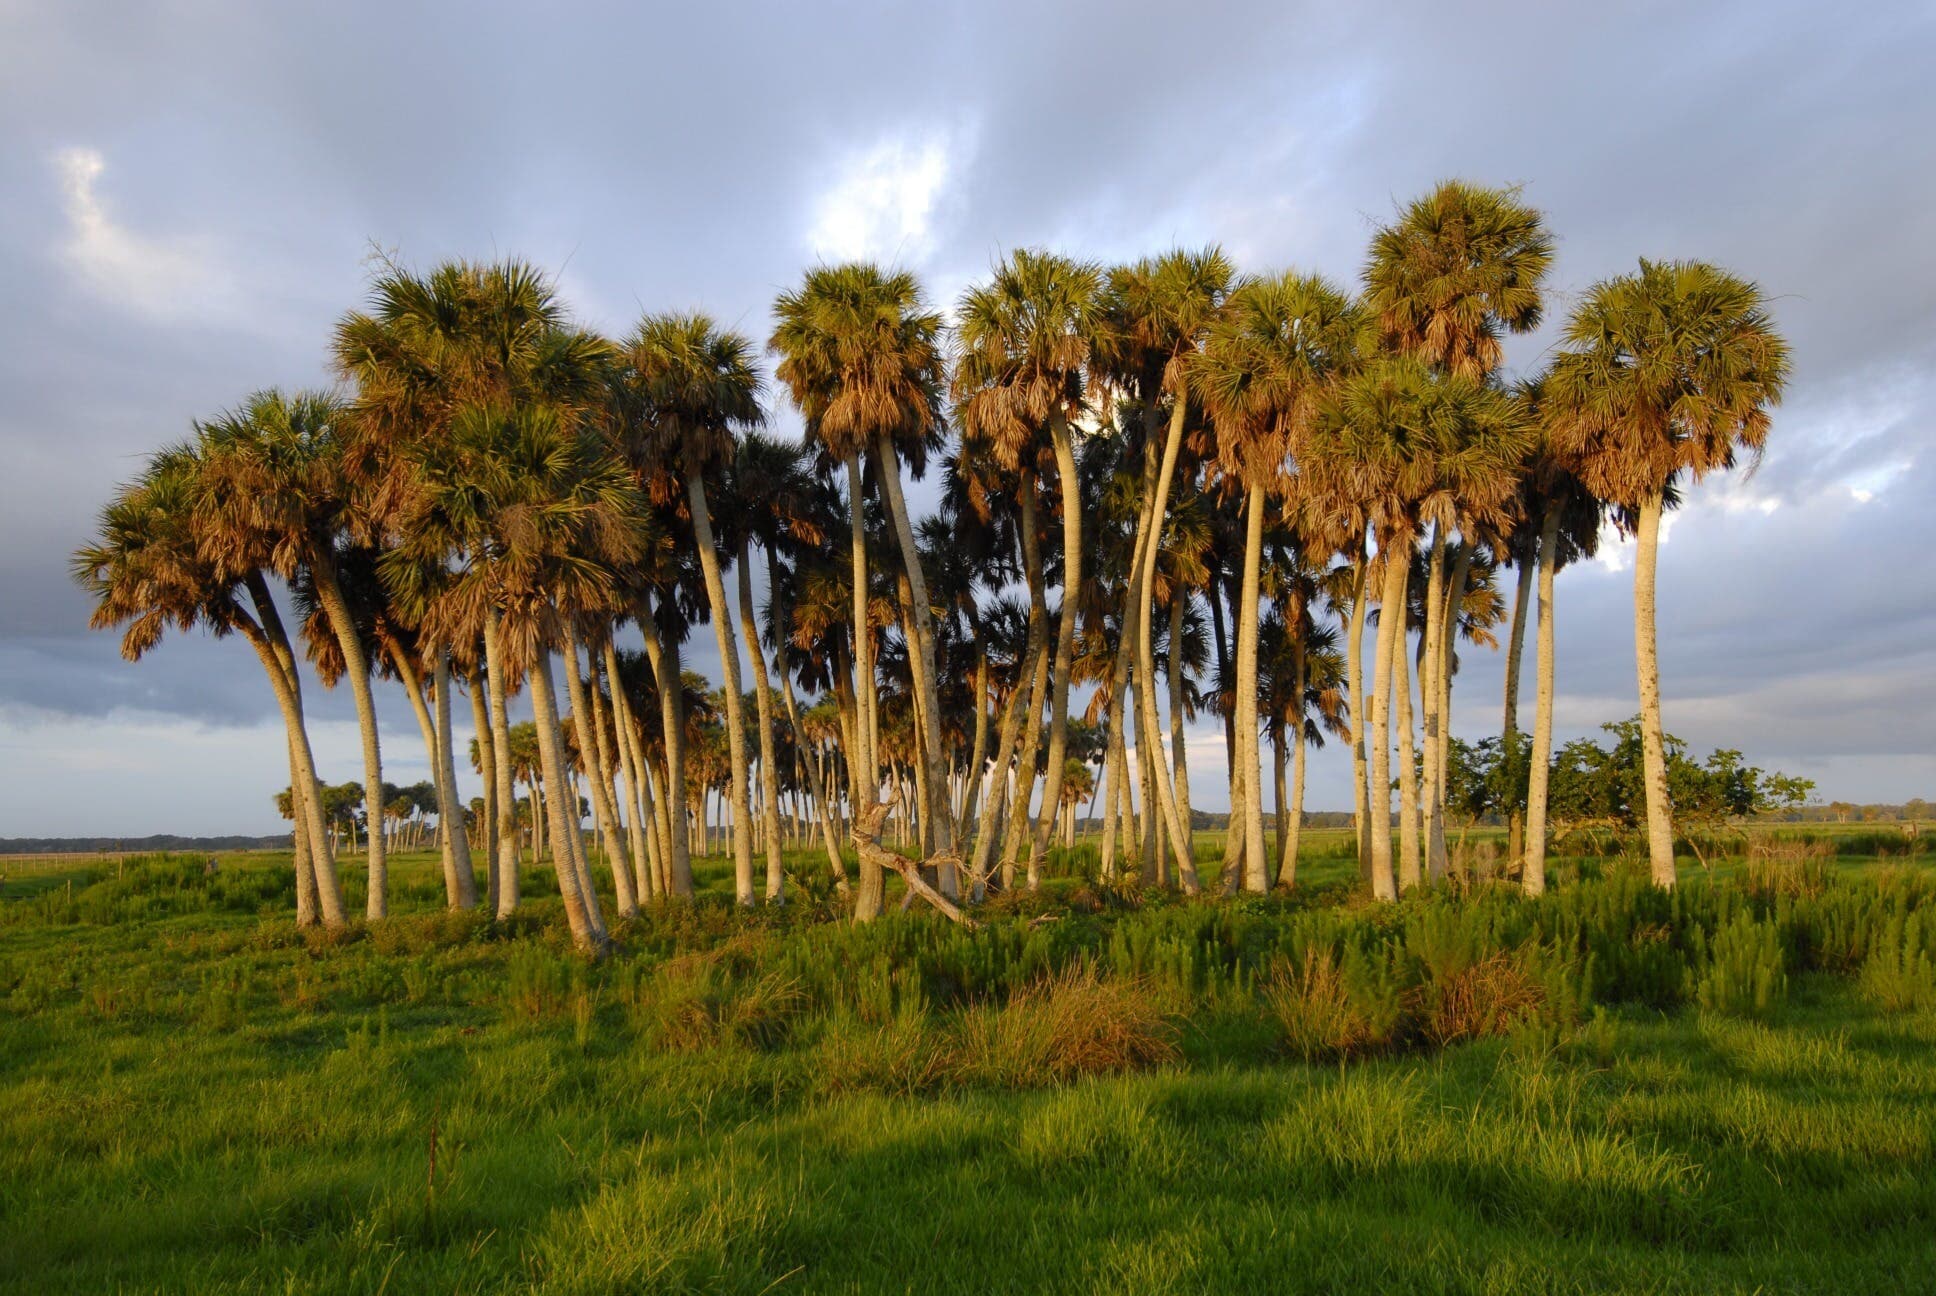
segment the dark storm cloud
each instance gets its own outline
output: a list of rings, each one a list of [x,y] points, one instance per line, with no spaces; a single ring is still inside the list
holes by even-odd
[[[1562,237],[1554,318],[1580,290],[1643,255],[1712,257],[1763,282],[1796,349],[1796,378],[1760,474],[1705,486],[1663,550],[1662,637],[1669,728],[1757,753],[1837,755],[1892,796],[1891,770],[1931,770],[1928,561],[1936,320],[1935,13],[1918,5],[1335,6],[1098,4],[635,7],[72,5],[46,2],[0,13],[0,280],[9,308],[0,315],[0,707],[85,718],[95,729],[158,713],[254,733],[273,709],[245,647],[184,640],[136,668],[119,663],[64,573],[100,502],[149,450],[258,386],[323,383],[329,322],[357,298],[373,244],[415,261],[516,252],[550,265],[588,322],[618,331],[643,307],[699,306],[763,339],[772,295],[817,254],[900,256],[948,298],[1010,245],[1053,242],[1105,258],[1218,239],[1253,268],[1299,265],[1354,281],[1369,227],[1439,176],[1523,183]],[[1591,566],[1561,584],[1563,716],[1586,728],[1631,706],[1630,573]],[[26,785],[0,811],[12,831],[82,830],[96,798]],[[1459,685],[1462,729],[1497,727],[1498,661],[1474,652]],[[1341,804],[1345,785],[1335,750],[1313,764],[1313,804]],[[1514,368],[1534,368],[1557,334],[1554,323],[1509,350]],[[311,704],[334,722],[347,706],[317,690]],[[695,667],[714,666],[704,632],[690,646]],[[213,787],[199,813],[220,820],[227,800]]]

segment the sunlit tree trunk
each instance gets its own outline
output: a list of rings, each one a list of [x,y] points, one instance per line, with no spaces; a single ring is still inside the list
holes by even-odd
[[[1457,643],[1472,559],[1472,544],[1468,541],[1460,543],[1447,583],[1436,679],[1439,724],[1435,767],[1436,785],[1433,794],[1438,811],[1434,829],[1427,837],[1428,871],[1433,878],[1442,878],[1448,870],[1449,864],[1446,842],[1446,804],[1452,721],[1451,696]]]
[[[1639,509],[1635,569],[1635,633],[1650,867],[1654,885],[1672,889],[1677,879],[1673,848],[1672,810],[1668,786],[1661,711],[1656,630],[1656,577],[1658,542],[1663,506],[1662,497],[1656,493],[1643,500]]]
[[[1352,563],[1352,599],[1347,631],[1346,663],[1348,692],[1350,697],[1351,753],[1353,777],[1353,814],[1358,863],[1361,874],[1369,881],[1373,855],[1371,848],[1370,806],[1367,787],[1368,767],[1365,735],[1371,723],[1363,667],[1363,643],[1369,591],[1369,566],[1362,535]]]
[[[1067,742],[1068,702],[1082,566],[1082,530],[1080,494],[1070,429],[1066,419],[1059,412],[1051,416],[1050,435],[1061,487],[1060,492],[1063,533],[1063,597],[1058,623],[1050,705],[1049,742],[1042,807],[1031,848],[1028,869],[1028,886],[1032,891],[1040,886],[1040,870],[1062,789]]]
[[[1175,777],[1175,809],[1182,831],[1179,878],[1185,893],[1196,894],[1202,889],[1195,865],[1193,814],[1189,776],[1185,711],[1185,661],[1183,645],[1189,596],[1180,590],[1171,603],[1170,620],[1169,705],[1172,755]]]
[[[737,588],[740,629],[751,661],[757,716],[765,835],[766,875],[766,900],[777,903],[784,900],[784,865],[782,857],[782,833],[778,797],[777,763],[772,699],[764,648],[754,614],[750,569],[750,546],[742,540],[737,563]]]
[[[1381,564],[1384,570],[1381,603],[1374,653],[1374,675],[1369,706],[1369,723],[1372,735],[1368,806],[1371,854],[1371,882],[1374,895],[1383,901],[1397,898],[1397,878],[1394,868],[1391,827],[1391,709],[1394,673],[1402,639],[1407,563],[1396,536],[1388,529],[1381,543]]]
[[[726,597],[702,474],[696,471],[687,474],[687,490],[699,559],[721,662],[733,812],[731,840],[735,871],[735,896],[740,905],[754,904],[755,892],[751,839],[750,782],[742,708],[741,675],[731,615]]]
[[[291,680],[267,634],[244,617],[241,628],[257,652],[270,680],[283,716],[294,769],[291,786],[292,810],[299,797],[310,825],[310,865],[317,882],[318,904],[324,923],[332,927],[345,925],[348,916],[330,864],[329,846],[320,829],[324,816],[313,760],[300,707]]]
[[[1187,821],[1182,818],[1173,789],[1173,775],[1162,753],[1156,699],[1152,617],[1156,565],[1160,550],[1170,488],[1185,421],[1186,402],[1179,392],[1173,404],[1149,513],[1148,537],[1140,551],[1135,620],[1123,630],[1135,636],[1139,708],[1139,739],[1146,732],[1154,743],[1150,751],[1154,800],[1147,803],[1159,828],[1166,830],[1180,865],[1180,880],[1185,891],[1194,894],[1197,889]]]
[[[1502,721],[1502,751],[1510,755],[1517,734],[1518,702],[1527,610],[1536,564],[1534,554],[1523,552],[1517,555],[1517,570],[1511,627],[1505,664],[1504,709]],[[1523,820],[1521,807],[1513,806],[1508,813],[1508,850],[1510,859],[1523,859]]]
[[[1031,625],[1040,617],[1044,638],[1040,640],[1040,656],[1022,723],[1015,769],[1015,788],[1008,811],[1008,824],[1002,854],[1003,886],[1011,885],[1022,847],[1027,842],[1043,707],[1051,684],[1046,633],[1047,620],[1045,581],[1035,514],[1035,485],[1032,473],[1025,476],[1020,491],[1021,537],[1025,577],[1029,588]]]
[[[387,858],[381,823],[382,772],[377,723],[367,663],[359,634],[344,597],[332,562],[326,559],[311,563],[316,593],[338,643],[358,717],[362,743],[366,801],[372,826],[367,834],[368,882],[366,917],[377,921],[388,915]]]
[[[1406,630],[1400,629],[1395,653],[1393,679],[1398,746],[1396,776],[1399,790],[1400,824],[1399,887],[1401,892],[1416,888],[1422,880],[1419,822],[1419,784],[1412,698],[1412,655]]]
[[[582,676],[578,641],[575,633],[568,625],[563,639],[568,696],[572,709],[572,720],[585,770],[595,829],[613,875],[617,913],[624,918],[637,913],[638,905],[629,863],[619,831],[619,823],[613,802],[611,778],[597,724],[597,714]],[[592,871],[585,869],[588,886]],[[582,837],[579,843],[582,857]]]
[[[683,693],[678,645],[665,641],[649,606],[642,601],[636,619],[642,631],[648,660],[658,685],[666,768],[662,802],[666,805],[670,847],[669,868],[669,894],[686,898],[693,894],[689,840],[680,808],[687,799]]]
[[[498,859],[496,870],[496,917],[508,917],[518,906],[520,853],[512,770],[512,752],[508,715],[506,673],[508,668],[499,613],[493,608],[486,613],[484,632],[490,726],[497,759],[494,775],[497,789]],[[534,792],[532,803],[534,842],[537,823],[537,800]]]
[[[1444,661],[1441,637],[1444,633],[1446,545],[1444,526],[1435,526],[1429,550],[1425,611],[1419,663],[1419,687],[1423,748],[1423,775],[1420,787],[1423,839],[1427,875],[1436,880],[1444,873],[1442,809],[1439,793],[1440,736],[1442,723],[1440,671]]]
[[[1294,696],[1297,700],[1296,709],[1297,722],[1291,727],[1289,740],[1292,748],[1292,787],[1287,840],[1280,858],[1279,883],[1288,888],[1295,886],[1303,823],[1307,749],[1302,720],[1302,703],[1308,683],[1308,662],[1301,640],[1295,648],[1294,669]]]
[[[547,650],[540,645],[528,673],[540,758],[546,783],[552,788],[555,805],[549,819],[549,830],[560,890],[574,942],[582,949],[602,953],[608,942],[596,895],[577,868],[570,836],[577,832],[567,804],[573,796],[568,781]]]
[[[946,794],[947,749],[944,743],[936,669],[936,642],[930,596],[900,480],[899,463],[890,440],[884,435],[878,439],[879,473],[883,496],[897,538],[910,591],[914,637],[909,656],[916,696],[918,720],[918,757],[923,767],[923,777],[917,782],[926,790],[922,812],[924,837],[932,835],[934,853],[951,853],[955,848],[952,817]],[[955,898],[959,890],[953,865],[943,862],[939,889],[946,897]]]
[[[871,629],[868,609],[869,589],[864,510],[864,480],[859,450],[852,451],[845,459],[849,483],[849,512],[853,614],[854,666],[856,685],[858,755],[854,796],[861,800],[877,796],[879,779],[877,683],[875,679]],[[864,916],[857,912],[856,918],[870,918],[878,912],[878,895],[884,882],[878,877],[869,880],[863,867],[860,903],[865,903],[869,895],[875,895],[874,908]]]
[[[1259,686],[1258,642],[1259,636],[1259,590],[1266,496],[1262,486],[1252,486],[1248,491],[1245,546],[1238,627],[1235,704],[1239,770],[1245,797],[1245,889],[1260,894],[1268,890],[1269,880],[1264,844],[1258,702]]]
[[[486,907],[491,914],[496,914],[499,891],[499,838],[497,761],[498,755],[493,733],[489,722],[482,670],[474,663],[467,672],[467,690],[472,713],[473,732],[477,743],[479,772],[483,786],[483,806],[479,826],[483,833],[486,874]]]
[[[1528,894],[1542,894],[1546,888],[1547,821],[1550,757],[1552,742],[1555,663],[1554,580],[1561,511],[1558,501],[1547,503],[1536,554],[1521,558],[1528,569],[1537,564],[1539,625],[1537,645],[1536,712],[1529,759],[1526,837],[1522,881]]]

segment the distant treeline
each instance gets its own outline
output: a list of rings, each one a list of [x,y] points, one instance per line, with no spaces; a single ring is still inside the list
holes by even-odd
[[[271,836],[208,836],[194,837],[165,834],[135,837],[0,838],[0,855],[22,855],[119,852],[188,851],[214,851],[270,849],[290,849],[291,836],[285,833]]]

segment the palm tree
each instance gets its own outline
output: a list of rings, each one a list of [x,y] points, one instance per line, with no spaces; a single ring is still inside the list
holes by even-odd
[[[897,541],[909,587],[916,641],[909,658],[916,688],[928,787],[938,800],[922,808],[941,852],[952,855],[951,824],[947,817],[931,605],[900,480],[901,456],[907,456],[919,477],[927,452],[944,431],[941,403],[945,364],[941,346],[942,317],[927,306],[916,277],[906,271],[886,272],[870,264],[856,263],[812,269],[799,289],[781,294],[775,305],[778,322],[769,347],[782,358],[776,371],[803,416],[807,440],[848,470],[857,695],[861,710],[859,767],[866,796],[876,795],[880,760],[875,748],[880,720],[870,638],[862,452],[873,454],[876,480]],[[879,912],[884,878],[877,869],[864,869],[855,917],[870,918]],[[952,870],[944,869],[944,889],[953,885]]]
[[[1654,580],[1662,512],[1679,480],[1731,467],[1742,450],[1758,458],[1767,443],[1771,407],[1779,402],[1788,375],[1789,353],[1758,286],[1705,262],[1641,262],[1637,272],[1595,283],[1569,319],[1548,383],[1554,444],[1576,462],[1579,477],[1590,491],[1616,508],[1616,519],[1635,539],[1635,629],[1650,863],[1656,886],[1675,885],[1672,824],[1660,710]]]
[[[957,312],[961,353],[955,382],[965,434],[989,446],[998,463],[1012,472],[1046,429],[1057,471],[1063,536],[1062,600],[1051,681],[1047,784],[1032,840],[1028,867],[1030,888],[1039,885],[1040,869],[1059,806],[1067,744],[1068,698],[1082,566],[1082,529],[1079,485],[1070,424],[1082,413],[1095,307],[1103,276],[1096,265],[1023,248],[997,267],[989,283],[965,291]]]
[[[335,927],[348,920],[325,825],[329,823],[304,722],[293,657],[262,573],[225,570],[209,560],[198,532],[203,456],[197,446],[181,446],[157,454],[141,477],[121,490],[102,512],[97,539],[76,552],[70,565],[76,579],[95,601],[90,628],[126,627],[120,648],[125,659],[136,662],[158,643],[170,625],[185,632],[200,626],[218,637],[240,632],[251,643],[269,676],[287,731],[298,836],[307,833],[307,849],[297,851],[298,866],[307,858],[311,881],[298,877],[298,922],[304,921],[305,893],[313,887],[321,921]],[[241,601],[245,591],[255,610],[254,617]]]
[[[1383,348],[1421,360],[1438,372],[1481,381],[1491,378],[1503,361],[1502,334],[1529,332],[1540,324],[1544,305],[1543,282],[1552,263],[1554,244],[1538,211],[1520,201],[1517,190],[1480,187],[1449,180],[1407,206],[1397,221],[1375,234],[1365,275],[1367,308],[1373,313]],[[1474,530],[1481,523],[1449,499],[1431,520],[1419,676],[1425,759],[1424,834],[1434,877],[1444,869],[1442,778],[1449,692],[1447,609],[1462,601]],[[1448,535],[1456,527],[1466,535],[1447,587]]]
[[[753,344],[740,334],[721,331],[709,318],[698,314],[648,315],[622,347],[622,357],[643,408],[642,432],[671,471],[683,479],[724,679],[725,728],[729,745],[736,897],[743,906],[754,903],[750,774],[741,712],[740,670],[732,610],[725,593],[705,478],[731,464],[740,431],[758,426],[765,417],[759,401],[762,383],[753,359]],[[756,657],[760,650],[756,641],[748,647]]]
[[[1133,648],[1139,678],[1153,680],[1151,597],[1158,544],[1151,539],[1161,534],[1188,412],[1187,360],[1196,353],[1229,292],[1234,270],[1219,248],[1211,247],[1193,253],[1179,250],[1111,270],[1097,314],[1095,369],[1114,387],[1138,399],[1144,415],[1144,492],[1136,527],[1116,674],[1120,678]],[[1197,889],[1184,790],[1181,799],[1161,784],[1155,790],[1183,870],[1185,890]],[[1154,734],[1156,728],[1154,687],[1138,689],[1139,727]],[[1151,452],[1165,396],[1171,404],[1160,459]],[[1186,781],[1187,773],[1179,762],[1175,778]]]
[[[1236,775],[1231,791],[1233,811],[1242,803],[1244,885],[1255,893],[1268,890],[1269,879],[1264,851],[1259,739],[1259,599],[1265,516],[1270,493],[1282,490],[1293,450],[1305,440],[1328,382],[1351,363],[1360,319],[1346,295],[1321,277],[1292,273],[1245,281],[1234,292],[1193,367],[1190,383],[1210,414],[1216,430],[1219,469],[1244,492],[1246,532],[1237,623],[1235,674]]]

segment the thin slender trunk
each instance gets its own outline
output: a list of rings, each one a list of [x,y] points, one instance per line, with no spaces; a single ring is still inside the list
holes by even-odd
[[[613,801],[611,780],[594,707],[582,676],[578,641],[575,631],[567,625],[564,638],[567,693],[572,709],[572,720],[591,793],[590,799],[595,829],[613,877],[617,913],[622,917],[633,916],[639,907]],[[591,876],[588,866],[585,873],[589,884]]]
[[[567,825],[571,817],[565,804],[572,796],[565,770],[565,762],[549,662],[549,651],[540,645],[528,673],[540,758],[546,783],[553,789],[554,806],[548,827],[560,890],[574,942],[582,949],[602,953],[609,943],[595,895],[577,869],[570,836],[578,830]]]
[[[1391,764],[1390,713],[1396,657],[1402,624],[1407,563],[1396,535],[1389,528],[1381,543],[1384,572],[1380,613],[1374,653],[1374,672],[1369,721],[1372,737],[1368,807],[1371,854],[1371,880],[1374,896],[1383,901],[1397,898],[1397,880],[1393,865],[1391,822]]]
[[[849,511],[853,614],[853,628],[859,749],[854,795],[859,800],[877,796],[879,779],[877,697],[868,606],[869,592],[864,513],[864,481],[859,450],[855,449],[845,457],[849,483]],[[883,884],[877,869],[871,883],[863,868],[862,891],[870,894],[879,893]],[[856,918],[872,918],[878,911],[878,899],[872,911]]]
[[[1245,885],[1248,890],[1260,894],[1268,891],[1269,881],[1265,852],[1260,777],[1258,635],[1261,562],[1266,496],[1262,486],[1251,486],[1248,492],[1245,545],[1238,630],[1235,700],[1239,769],[1245,792]]]
[[[506,681],[507,657],[502,640],[502,625],[498,612],[493,608],[486,613],[484,632],[490,728],[497,757],[494,775],[497,789],[498,861],[495,873],[496,904],[494,911],[498,918],[506,918],[516,909],[519,899],[520,851],[513,778]],[[537,826],[537,806],[535,792],[532,801],[532,825]]]
[[[664,641],[652,611],[642,600],[636,618],[644,638],[647,657],[658,685],[666,769],[663,802],[667,805],[669,846],[669,894],[686,898],[693,894],[689,839],[678,809],[686,797],[686,772],[683,693],[678,645]]]
[[[1050,732],[1041,816],[1035,830],[1028,867],[1028,886],[1032,890],[1039,888],[1041,864],[1049,842],[1053,814],[1059,806],[1067,744],[1069,677],[1073,667],[1074,641],[1081,582],[1082,542],[1080,495],[1071,435],[1067,420],[1058,413],[1051,416],[1050,434],[1060,481],[1061,512],[1063,527],[1063,598],[1058,623],[1050,705]]]
[[[1517,732],[1518,702],[1528,603],[1537,563],[1532,553],[1521,552],[1518,556],[1518,567],[1512,615],[1512,623],[1505,666],[1504,705],[1501,734],[1509,736]]]
[[[405,692],[408,696],[424,742],[440,804],[440,817],[444,812],[444,784],[437,724],[425,698],[425,684],[414,660],[396,641],[385,639],[384,644]],[[446,838],[441,853],[447,906],[454,909],[468,906],[460,903],[461,889],[455,851]],[[399,823],[394,834],[401,842],[407,825]],[[475,904],[474,883],[470,895],[470,903]]]
[[[1554,585],[1561,507],[1557,500],[1547,503],[1537,550],[1521,560],[1527,569],[1538,566],[1538,620],[1535,720],[1529,757],[1527,823],[1522,882],[1528,894],[1543,894],[1546,888],[1547,821],[1550,757],[1552,742],[1555,659]]]
[[[1451,733],[1451,691],[1455,666],[1457,639],[1472,559],[1472,547],[1468,540],[1460,544],[1447,584],[1444,614],[1441,623],[1440,656],[1436,673],[1437,705],[1439,719],[1435,768],[1436,786],[1433,794],[1438,811],[1435,829],[1427,836],[1428,870],[1433,878],[1442,878],[1449,869],[1449,861],[1445,838],[1446,822],[1445,802],[1447,796]]]
[[[1039,659],[1033,669],[1033,685],[1024,717],[1015,769],[1016,789],[1012,795],[1002,856],[1003,886],[1012,885],[1013,875],[1028,833],[1036,772],[1036,754],[1040,739],[1041,715],[1051,685],[1046,636],[1047,621],[1045,579],[1035,515],[1035,485],[1032,474],[1027,474],[1020,489],[1021,537],[1025,574],[1030,594],[1030,641],[1039,644]],[[1035,628],[1039,620],[1040,638]]]
[[[1109,700],[1106,716],[1108,731],[1106,739],[1102,794],[1104,810],[1098,874],[1105,880],[1114,881],[1118,875],[1116,857],[1119,816],[1116,811],[1118,783],[1126,778],[1126,747],[1122,735],[1125,724],[1126,682],[1124,675],[1128,663],[1119,651],[1108,680]]]
[[[970,758],[966,773],[960,806],[955,822],[954,839],[958,848],[968,840],[967,824],[975,815],[982,785],[985,780],[990,708],[992,703],[989,661],[985,648],[978,655],[974,687],[975,707],[975,720]]]
[[[345,925],[348,916],[330,862],[328,845],[319,828],[324,821],[321,798],[300,705],[287,673],[269,636],[245,616],[240,626],[256,651],[270,680],[284,719],[291,755],[296,766],[291,786],[292,808],[297,797],[301,798],[311,826],[311,867],[317,880],[318,903],[325,924],[334,927]]]
[[[484,852],[487,877],[485,902],[489,913],[496,914],[500,887],[499,870],[499,813],[496,745],[490,724],[481,668],[474,663],[467,672],[467,690],[471,707],[474,735],[477,743],[479,771],[483,786],[483,808],[479,825],[484,833]]]
[[[1287,851],[1289,843],[1289,824],[1286,767],[1286,726],[1280,723],[1272,727],[1271,743],[1273,762],[1275,847],[1278,864],[1278,876],[1281,884],[1287,872]]]
[[[1370,834],[1370,805],[1367,785],[1368,765],[1365,735],[1371,723],[1363,667],[1363,644],[1369,588],[1369,561],[1361,534],[1352,563],[1352,602],[1347,628],[1346,669],[1351,711],[1351,755],[1354,786],[1353,809],[1357,858],[1361,874],[1369,881],[1372,856]]]
[[[732,833],[736,901],[749,907],[755,900],[751,837],[750,780],[743,719],[740,669],[731,616],[724,588],[702,473],[694,471],[687,476],[688,495],[696,543],[724,678],[725,724],[727,732],[733,814]]]
[[[1663,505],[1662,495],[1654,494],[1643,500],[1639,509],[1635,571],[1635,633],[1650,867],[1654,885],[1670,889],[1677,885],[1671,803],[1668,786],[1662,722],[1656,630],[1656,577],[1658,544]]]
[[[368,888],[365,914],[371,921],[388,917],[387,859],[384,836],[380,830],[382,775],[377,723],[369,676],[369,667],[358,632],[341,589],[332,558],[318,554],[311,565],[316,593],[337,640],[357,712],[362,741],[366,804],[374,809],[372,820],[380,829],[367,832]]]
[[[1201,889],[1194,858],[1194,827],[1188,766],[1185,712],[1185,677],[1184,638],[1190,594],[1182,591],[1170,604],[1170,653],[1168,667],[1169,701],[1172,759],[1174,766],[1176,815],[1182,829],[1182,842],[1179,866],[1185,891],[1194,894]]]
[[[434,660],[432,684],[438,738],[440,826],[445,828],[454,862],[457,906],[465,909],[474,908],[479,901],[464,808],[456,782],[452,726],[450,654],[439,649]]]
[[[641,904],[657,895],[657,868],[652,859],[657,833],[652,814],[650,793],[644,778],[645,763],[635,717],[619,671],[615,644],[608,634],[602,646],[602,664],[611,701],[612,725],[625,784],[629,792],[628,823],[636,893]]]
[[[599,655],[588,647],[585,656],[587,686],[599,766],[598,785],[620,845],[611,853],[614,872],[625,871],[627,883],[620,886],[615,876],[615,889],[622,915],[634,914],[649,892],[639,881],[641,851],[636,814],[625,814],[628,797],[619,793],[631,785],[623,753],[623,743],[613,722],[617,698],[608,703],[606,689],[602,682]],[[609,625],[603,636],[607,649],[610,643]],[[627,892],[630,896],[630,909],[626,908]]]
[[[1168,830],[1171,847],[1178,858],[1182,888],[1193,895],[1198,889],[1189,841],[1189,825],[1181,816],[1173,788],[1174,775],[1162,753],[1156,698],[1152,616],[1157,558],[1160,552],[1169,491],[1184,427],[1187,403],[1180,391],[1174,395],[1162,457],[1149,510],[1149,537],[1140,550],[1135,621],[1124,629],[1135,636],[1137,674],[1144,683],[1137,691],[1140,712],[1138,738],[1147,733],[1154,744],[1149,751],[1155,800],[1148,803],[1158,816],[1157,823]]]
[[[1302,719],[1302,703],[1308,683],[1308,663],[1301,641],[1295,651],[1294,684],[1298,721],[1291,731],[1292,757],[1292,789],[1287,841],[1280,856],[1279,882],[1289,888],[1296,886],[1296,875],[1304,815],[1307,747]]]
[[[1441,637],[1444,631],[1446,544],[1444,526],[1435,526],[1429,550],[1424,626],[1422,630],[1419,681],[1424,770],[1420,788],[1424,850],[1427,875],[1436,880],[1444,873],[1439,769],[1442,716],[1440,712],[1441,684],[1439,673],[1444,661]]]
[[[750,546],[742,539],[737,560],[737,588],[740,628],[752,665],[762,777],[762,804],[765,829],[766,899],[774,904],[784,901],[784,865],[782,857],[781,824],[778,797],[777,761],[771,693],[765,653],[754,615],[750,569]]]
[[[1400,820],[1399,888],[1401,892],[1416,888],[1422,881],[1420,830],[1419,783],[1412,697],[1412,655],[1406,627],[1400,630],[1395,650],[1393,679],[1398,746],[1396,776],[1399,790]]]
[[[909,656],[918,703],[918,757],[924,768],[923,837],[933,837],[934,854],[951,855],[956,847],[946,792],[947,754],[942,731],[937,675],[936,640],[929,591],[902,489],[898,459],[886,435],[879,437],[877,475],[902,555],[905,574],[910,587],[914,639]],[[940,891],[951,899],[959,895],[954,865],[945,859],[940,866]]]

